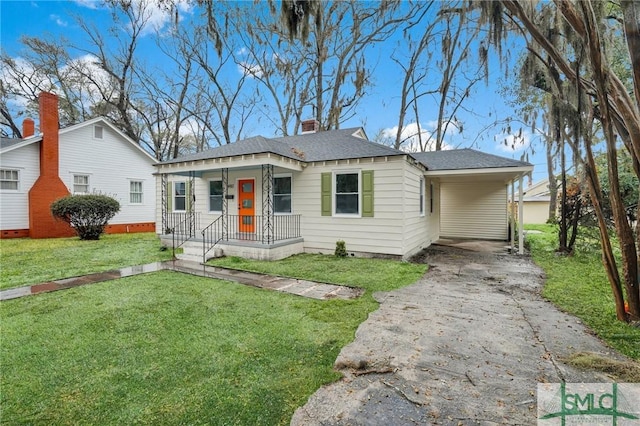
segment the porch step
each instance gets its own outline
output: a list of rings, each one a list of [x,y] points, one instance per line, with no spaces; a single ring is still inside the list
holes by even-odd
[[[202,261],[202,247],[201,242],[197,244],[187,244],[183,245],[183,253],[176,255],[177,259],[195,261],[201,263]],[[223,249],[219,247],[215,247],[206,254],[206,260],[223,256]]]

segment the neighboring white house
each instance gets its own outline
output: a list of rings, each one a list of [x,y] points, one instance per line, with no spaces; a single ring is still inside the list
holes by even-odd
[[[40,98],[40,134],[35,134],[33,120],[25,119],[23,139],[2,139],[0,149],[0,234],[2,238],[23,237],[41,238],[73,235],[72,230],[52,217],[49,208],[52,201],[69,194],[90,193],[99,193],[111,196],[120,202],[121,210],[109,223],[106,232],[112,233],[135,232],[153,232],[155,228],[155,159],[143,149],[104,118],[97,118],[62,129],[58,129],[57,96],[44,92]]]
[[[214,246],[222,249],[225,254],[267,259],[276,259],[300,252],[333,253],[338,240],[344,240],[348,252],[354,255],[380,255],[407,258],[442,237],[482,238],[508,240],[507,205],[507,186],[533,170],[532,165],[467,149],[434,153],[411,154],[368,141],[362,128],[352,128],[277,138],[255,137],[162,163],[157,164],[157,232],[163,235],[172,234],[172,238],[196,240],[200,247],[192,254],[211,258]]]

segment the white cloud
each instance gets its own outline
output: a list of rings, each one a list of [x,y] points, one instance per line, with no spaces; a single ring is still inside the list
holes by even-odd
[[[142,35],[147,35],[155,32],[159,33],[164,29],[166,25],[171,23],[175,16],[165,9],[160,7],[155,0],[133,0],[132,3],[133,7],[140,7],[144,8],[145,18],[147,18],[146,26],[142,32]],[[179,20],[180,18],[180,14],[189,13],[192,11],[192,5],[186,0],[178,0],[174,2],[174,6],[178,11]]]
[[[402,128],[400,137],[402,141],[401,150],[409,152],[432,151],[436,149],[436,141],[435,136],[437,125],[437,121],[428,121],[424,126],[414,122],[406,125]],[[398,130],[398,126],[393,126],[395,127],[383,129],[382,134],[383,138],[389,138],[395,140]],[[456,126],[451,123],[445,134],[445,136],[459,133]],[[444,140],[441,148],[444,150],[453,149],[453,147]]]
[[[504,132],[494,136],[494,140],[496,141],[496,149],[505,152],[509,152],[509,153],[521,151],[529,147],[531,142],[531,133],[525,129],[521,129],[516,133],[508,133]]]
[[[101,2],[100,0],[74,0],[74,4],[75,3],[79,6],[91,9],[96,9],[100,6]]]
[[[236,55],[246,55],[248,53],[248,49],[245,47],[241,47],[243,48],[238,49],[236,53]]]
[[[259,78],[263,75],[263,70],[261,66],[254,64],[250,64],[246,62],[240,62],[237,66],[240,73],[247,76]]]
[[[61,27],[67,27],[68,25],[67,21],[64,21],[60,16],[55,14],[51,14],[49,17],[50,19],[56,23],[56,25],[60,26]]]

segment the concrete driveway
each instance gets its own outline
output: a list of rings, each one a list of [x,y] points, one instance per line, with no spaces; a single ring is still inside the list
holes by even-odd
[[[421,280],[412,285],[396,291],[374,294],[381,305],[357,330],[354,342],[342,349],[334,367],[344,373],[345,379],[319,389],[293,416],[291,425],[379,425],[450,424],[457,425],[490,424],[528,425],[536,423],[536,388],[538,382],[607,382],[612,380],[598,373],[582,372],[562,363],[561,359],[577,351],[591,351],[618,358],[617,354],[592,335],[576,318],[561,312],[539,296],[544,274],[529,258],[487,251],[487,245],[466,248],[435,245],[420,254],[420,260],[432,266]]]

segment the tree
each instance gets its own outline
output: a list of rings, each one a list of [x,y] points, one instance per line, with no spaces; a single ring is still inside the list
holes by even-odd
[[[72,195],[59,199],[52,203],[50,208],[53,216],[70,224],[81,239],[82,240],[98,240],[108,222],[120,209],[120,205],[118,201],[106,195],[91,194]]]
[[[636,175],[640,174],[640,100],[640,67],[633,67],[635,100],[627,91],[624,84],[612,68],[607,55],[608,37],[623,30],[629,47],[630,62],[637,65],[640,58],[638,43],[638,4],[631,1],[622,2],[619,11],[623,28],[613,29],[607,19],[610,13],[602,2],[557,0],[552,4],[536,5],[504,0],[499,2],[477,2],[489,30],[489,41],[499,48],[505,36],[503,17],[512,22],[517,22],[527,41],[529,51],[546,53],[547,57],[537,56],[553,77],[549,84],[557,84],[560,79],[575,89],[578,113],[575,117],[579,123],[572,136],[574,152],[580,153],[592,202],[598,217],[603,259],[616,304],[616,316],[623,321],[640,318],[640,287],[638,283],[638,247],[640,233],[634,233],[625,212],[619,181],[616,132],[631,157]],[[616,232],[621,251],[623,278],[619,276],[617,266],[601,207],[603,198],[600,180],[596,171],[593,150],[593,120],[598,120],[606,145],[607,168],[611,191],[610,196]],[[630,314],[625,313],[625,295],[621,289],[624,284]],[[559,43],[560,30],[567,43]],[[549,16],[553,19],[542,19]]]

